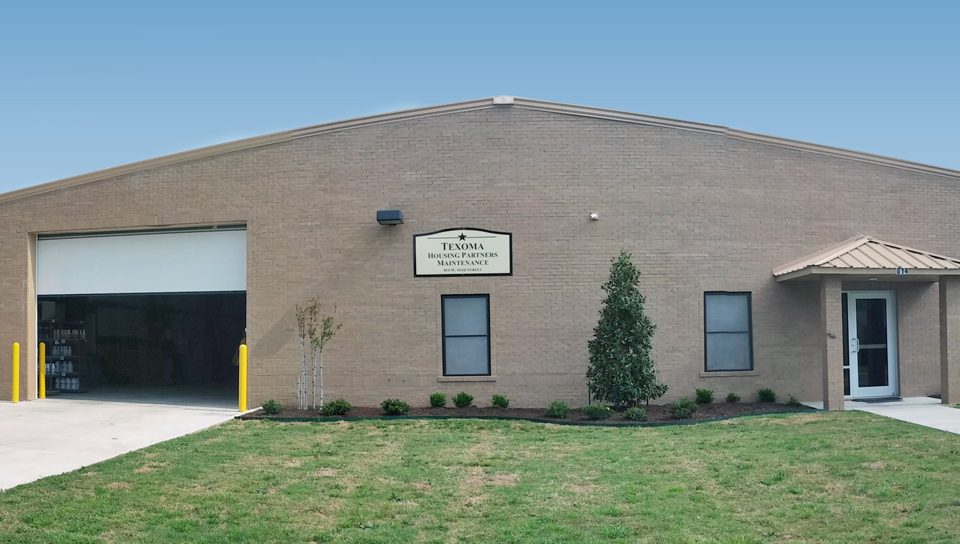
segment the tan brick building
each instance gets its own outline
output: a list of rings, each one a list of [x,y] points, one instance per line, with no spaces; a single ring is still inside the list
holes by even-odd
[[[944,395],[955,401],[960,391],[960,281],[960,262],[945,256],[960,256],[960,172],[695,123],[522,99],[486,99],[316,126],[172,155],[0,195],[0,294],[5,306],[0,318],[0,397],[11,398],[10,343],[23,344],[21,399],[35,398],[38,372],[34,366],[38,337],[51,338],[77,359],[55,355],[50,389],[81,390],[99,385],[200,385],[230,381],[230,351],[245,333],[251,350],[250,401],[293,401],[298,374],[294,306],[315,295],[335,309],[344,326],[326,351],[326,395],[372,406],[390,395],[422,406],[432,391],[470,391],[483,404],[492,393],[505,393],[515,406],[542,406],[555,399],[586,404],[587,343],[597,318],[610,259],[622,248],[632,252],[656,329],[654,357],[671,400],[705,387],[751,398],[759,387],[838,408],[842,397]],[[511,234],[510,275],[414,276],[414,235],[450,229],[479,229]],[[218,308],[240,308],[238,330],[224,330],[217,320]],[[238,294],[204,302],[149,298],[177,294]],[[391,226],[377,224],[377,210],[401,210],[404,223]],[[215,232],[241,234],[227,245],[200,238]],[[74,346],[62,330],[71,329],[87,346]]]

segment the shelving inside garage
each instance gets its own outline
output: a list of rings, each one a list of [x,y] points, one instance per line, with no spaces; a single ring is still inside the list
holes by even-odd
[[[39,340],[46,344],[45,367],[46,390],[48,394],[65,393],[86,393],[87,380],[89,376],[90,364],[86,341],[86,324],[82,321],[68,321],[52,319],[39,323]]]

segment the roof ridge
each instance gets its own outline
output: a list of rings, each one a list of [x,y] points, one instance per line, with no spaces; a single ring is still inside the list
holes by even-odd
[[[0,203],[152,169],[274,144],[327,133],[389,123],[498,107],[508,107],[603,119],[713,134],[725,137],[896,168],[960,179],[960,171],[867,153],[738,130],[722,126],[633,113],[617,110],[514,97],[492,97],[365,116],[319,124],[192,149],[52,181],[0,194]]]
[[[873,241],[874,239],[866,235],[862,235],[858,235],[847,240],[823,252],[825,255],[818,258],[815,265],[819,266],[842,255]]]

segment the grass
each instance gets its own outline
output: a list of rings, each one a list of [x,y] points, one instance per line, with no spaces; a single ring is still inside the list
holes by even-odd
[[[574,427],[510,421],[424,420],[315,423],[235,422],[133,453],[70,474],[49,478],[0,494],[0,543],[158,542],[229,543],[236,542],[523,542],[792,543],[866,542],[927,543],[960,541],[960,437],[860,412],[760,416],[694,425],[651,428]]]

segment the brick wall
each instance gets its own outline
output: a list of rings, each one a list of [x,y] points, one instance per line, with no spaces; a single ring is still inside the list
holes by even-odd
[[[245,222],[248,227],[248,339],[251,346],[251,404],[270,398],[291,402],[298,371],[293,306],[314,295],[333,305],[345,326],[326,352],[328,397],[344,397],[357,405],[374,404],[391,395],[424,405],[430,392],[468,390],[484,403],[493,392],[505,392],[516,406],[542,406],[558,397],[576,405],[586,403],[586,342],[592,335],[610,259],[622,248],[633,252],[656,331],[654,357],[674,399],[702,386],[749,397],[760,386],[805,400],[820,400],[820,339],[817,285],[801,283],[776,284],[771,268],[859,233],[950,255],[960,255],[960,225],[954,219],[960,198],[960,180],[703,133],[529,110],[507,106],[341,131],[150,170],[0,204],[0,296],[6,305],[0,319],[0,396],[9,397],[9,343],[19,339],[29,354],[35,349],[29,248],[31,233]],[[459,225],[513,232],[514,276],[486,278],[413,278],[411,235]],[[441,382],[440,294],[490,293],[493,381]],[[753,292],[755,372],[735,377],[703,377],[703,292],[709,290]],[[915,379],[903,392],[928,393],[938,389],[937,297],[928,286],[909,286],[901,297],[901,315],[917,316],[902,325],[903,376]],[[402,208],[406,224],[382,228],[373,220],[376,209]],[[600,221],[590,222],[588,212],[599,212]]]

